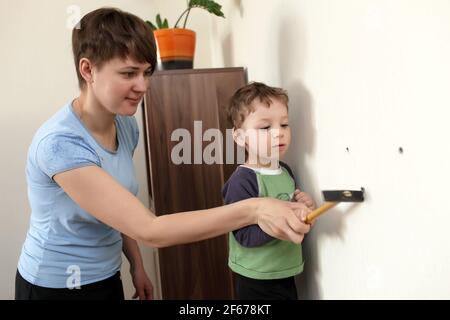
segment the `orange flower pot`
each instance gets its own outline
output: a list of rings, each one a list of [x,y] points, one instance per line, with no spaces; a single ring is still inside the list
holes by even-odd
[[[192,69],[195,51],[196,35],[194,31],[188,29],[176,28],[170,28],[168,29],[159,29],[154,31],[154,35],[157,43],[161,61],[162,69],[166,70],[171,69]]]

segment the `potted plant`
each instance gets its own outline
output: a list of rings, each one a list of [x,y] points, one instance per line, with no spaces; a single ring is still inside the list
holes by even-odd
[[[187,21],[191,10],[194,8],[204,9],[210,13],[220,17],[224,17],[221,5],[212,0],[189,0],[187,4],[187,8],[183,11],[177,20],[173,28],[169,28],[169,24],[166,18],[164,21],[158,13],[156,16],[156,23],[146,21],[152,29],[157,43],[161,61],[162,69],[189,69],[193,68],[193,64],[195,49],[196,35],[194,31],[186,28]],[[184,16],[183,27],[179,26]]]

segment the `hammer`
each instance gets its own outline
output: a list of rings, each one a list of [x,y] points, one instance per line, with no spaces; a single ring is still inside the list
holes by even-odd
[[[360,191],[354,190],[330,190],[322,191],[323,197],[326,202],[324,204],[307,215],[306,219],[306,223],[310,224],[316,218],[328,210],[332,208],[341,202],[364,202],[364,187]]]

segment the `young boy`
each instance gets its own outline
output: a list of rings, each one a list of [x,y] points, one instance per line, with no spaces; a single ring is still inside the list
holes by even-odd
[[[236,143],[246,150],[246,163],[238,167],[224,186],[223,191],[224,200],[227,204],[254,197],[272,197],[288,201],[293,200],[304,203],[309,209],[313,210],[315,206],[311,197],[307,194],[296,189],[295,180],[289,167],[278,159],[287,152],[291,138],[291,134],[288,121],[288,97],[285,91],[279,88],[270,87],[262,83],[254,82],[239,89],[231,99],[228,112],[233,124],[233,137]],[[303,262],[301,246],[287,241],[278,240],[268,235],[257,225],[251,225],[231,232],[229,236],[229,266],[236,275],[236,294],[238,299],[297,299],[297,295],[294,276],[302,272],[303,268]]]

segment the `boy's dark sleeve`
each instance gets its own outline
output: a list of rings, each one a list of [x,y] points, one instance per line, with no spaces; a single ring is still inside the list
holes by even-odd
[[[240,167],[230,178],[225,185],[222,192],[225,204],[229,204],[250,198],[258,197],[259,195],[257,179],[254,171],[250,169]],[[258,247],[275,239],[267,234],[257,225],[250,225],[237,230],[233,231],[233,235],[240,245],[247,247]]]

